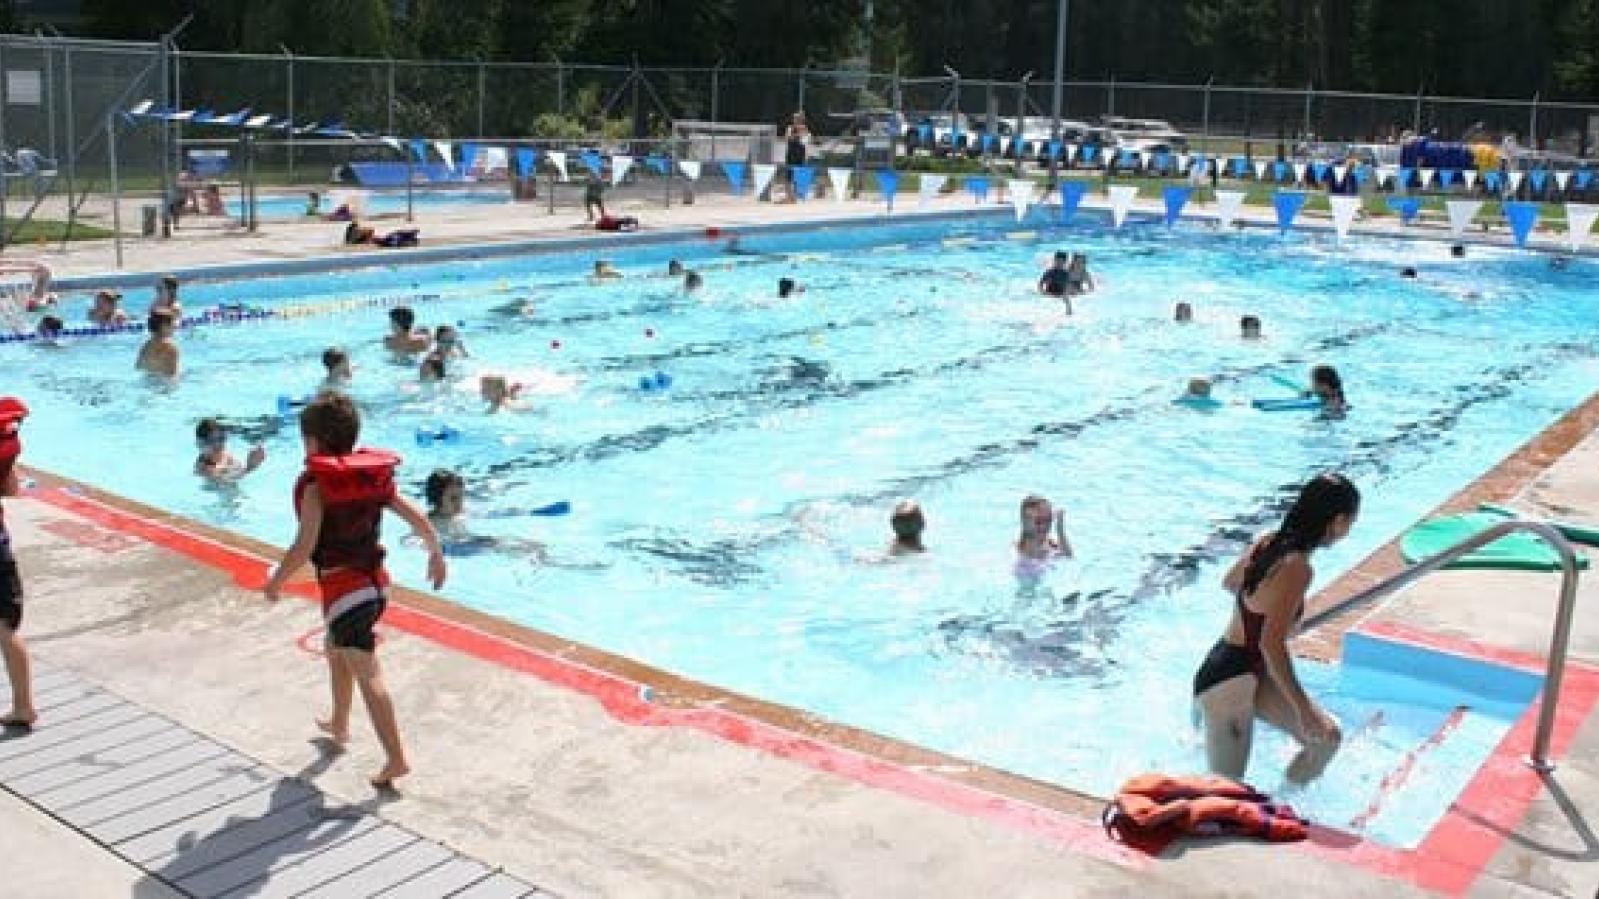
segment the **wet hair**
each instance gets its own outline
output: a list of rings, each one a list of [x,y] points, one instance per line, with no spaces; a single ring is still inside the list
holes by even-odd
[[[796,283],[794,279],[785,277],[778,280],[778,296],[781,298],[787,298],[793,293],[796,287]]]
[[[172,294],[175,294],[179,286],[179,282],[175,275],[168,274],[162,276],[158,281],[159,287]]]
[[[447,324],[440,324],[435,328],[434,337],[435,343],[441,340],[448,335],[458,336],[457,330],[454,326]]]
[[[921,508],[915,501],[907,500],[897,504],[890,517],[890,525],[897,539],[904,541],[918,541],[925,528],[925,519]]]
[[[1313,367],[1311,371],[1311,381],[1313,386],[1326,386],[1340,403],[1347,403],[1341,378],[1335,368],[1330,365],[1320,364]]]
[[[331,347],[323,351],[321,359],[325,368],[330,372],[339,365],[347,363],[349,360],[348,354],[342,348],[336,347]]]
[[[1019,513],[1023,522],[1023,535],[1026,535],[1026,525],[1025,523],[1028,519],[1028,513],[1038,507],[1048,505],[1049,503],[1048,499],[1038,494],[1029,494],[1020,501]],[[1046,526],[1046,534],[1047,536],[1048,526]]]
[[[195,438],[197,443],[209,444],[216,441],[220,438],[226,438],[226,429],[216,418],[208,417],[198,421],[195,432]]]
[[[703,277],[698,271],[690,270],[685,273],[684,285],[685,289],[696,289],[703,286]]]
[[[1258,331],[1261,327],[1261,321],[1259,317],[1254,315],[1245,315],[1240,320],[1240,324],[1241,330],[1245,331],[1253,329]]]
[[[1184,301],[1179,301],[1174,308],[1174,320],[1179,321],[1185,321],[1192,319],[1193,308],[1190,302]]]
[[[446,365],[444,357],[438,354],[431,354],[423,360],[420,370],[423,377],[431,376],[443,381],[446,375]]]
[[[315,438],[324,452],[333,455],[344,455],[352,452],[359,437],[361,423],[359,411],[351,399],[341,392],[328,390],[318,393],[302,410],[300,416],[300,426],[303,435]]]
[[[1322,544],[1334,519],[1341,515],[1353,515],[1359,512],[1360,496],[1358,489],[1344,475],[1328,472],[1319,475],[1304,485],[1277,532],[1260,545],[1248,562],[1239,591],[1241,596],[1249,596],[1255,592],[1266,577],[1285,556],[1293,552],[1309,553]]]
[[[1053,261],[1056,263],[1065,263],[1069,262],[1071,258],[1071,254],[1063,250],[1054,252],[1053,257]]]
[[[1418,272],[1416,268],[1407,266],[1400,270],[1400,277],[1407,279],[1414,279],[1418,277]]]
[[[605,260],[595,260],[593,268],[594,273],[597,274],[601,273],[607,270],[610,266],[609,262]]]
[[[448,469],[436,469],[427,478],[424,485],[424,497],[430,507],[436,510],[441,504],[445,491],[453,486],[458,486],[464,489],[464,480],[460,474]]]
[[[47,315],[41,318],[37,326],[37,333],[41,335],[58,335],[64,330],[64,323],[62,319],[54,315]]]
[[[175,326],[175,317],[170,311],[160,310],[149,313],[147,321],[147,330],[153,334],[164,328],[171,328]]]
[[[683,263],[680,260],[674,259],[669,261],[667,268],[667,275],[672,276],[681,275],[684,271]]]
[[[391,325],[409,332],[415,324],[415,315],[414,310],[407,306],[397,306],[389,311],[389,320]]]

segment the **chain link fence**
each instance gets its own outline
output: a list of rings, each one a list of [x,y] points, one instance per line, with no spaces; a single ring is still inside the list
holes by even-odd
[[[863,132],[902,138],[921,121],[960,114],[966,128],[1019,129],[1030,138],[1048,134],[1055,85],[1045,80],[968,79],[951,70],[932,78],[847,70],[706,67],[641,68],[547,61],[532,63],[358,59],[194,51],[167,45],[0,35],[0,148],[6,151],[2,218],[39,196],[106,191],[113,176],[128,193],[169,191],[195,140],[233,136],[237,129],[120,115],[145,100],[161,108],[227,113],[245,109],[299,129],[262,131],[274,137],[270,154],[257,150],[254,163],[268,184],[320,188],[351,162],[369,161],[394,152],[359,141],[340,147],[310,126],[339,126],[363,135],[472,141],[510,146],[531,141],[549,150],[568,140],[613,153],[636,145],[643,156],[681,120],[759,124],[779,128],[795,110],[803,110],[825,148]],[[1169,123],[1199,152],[1275,155],[1305,143],[1391,143],[1407,132],[1445,138],[1518,136],[1522,144],[1575,159],[1590,158],[1599,139],[1599,105],[1522,100],[1457,98],[1225,86],[1131,83],[1105,79],[1066,82],[1061,89],[1063,119],[1091,126],[1111,115]]]

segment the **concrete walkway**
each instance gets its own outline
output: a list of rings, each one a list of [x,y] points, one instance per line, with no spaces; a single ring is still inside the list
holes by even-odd
[[[358,805],[330,804],[324,795],[306,783],[333,763],[336,749],[327,743],[295,778],[287,778],[209,738],[126,701],[64,669],[41,666],[35,676],[37,706],[49,726],[32,733],[8,729],[0,738],[0,782],[7,792],[103,847],[145,874],[134,885],[135,895],[172,895],[167,885],[187,896],[399,896],[528,897],[545,893],[376,817],[380,799]],[[44,853],[45,870],[28,876],[66,880],[72,869],[61,865],[60,853]],[[114,881],[127,870],[101,861],[102,877]],[[83,848],[77,840],[62,840],[63,845]]]

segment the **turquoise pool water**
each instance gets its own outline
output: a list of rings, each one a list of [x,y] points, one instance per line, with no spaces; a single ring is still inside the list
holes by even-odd
[[[414,191],[411,201],[415,210],[422,211],[511,203],[509,189],[503,185],[493,188],[449,189],[443,190],[419,188]],[[257,200],[257,216],[264,219],[302,218],[306,209],[306,198],[304,194],[259,196]],[[367,214],[404,214],[407,209],[407,195],[403,188],[360,191]],[[225,200],[229,216],[240,217],[244,205],[236,196]],[[322,212],[329,213],[335,208],[329,198],[335,192],[323,191]]]
[[[1330,580],[1589,395],[1599,371],[1597,270],[1581,260],[1557,271],[1541,256],[1482,249],[1459,261],[1433,243],[1239,235],[1141,225],[1110,233],[1098,225],[1020,233],[992,219],[745,236],[734,255],[717,242],[188,285],[189,310],[217,302],[332,307],[349,299],[417,293],[420,321],[459,323],[473,355],[449,389],[421,388],[414,365],[392,365],[380,348],[384,311],[372,308],[185,331],[183,379],[154,388],[131,371],[138,335],[86,338],[61,349],[0,344],[1,389],[29,398],[28,458],[37,465],[282,545],[293,534],[288,490],[301,456],[297,435],[276,418],[276,397],[314,388],[323,346],[350,348],[370,443],[400,449],[411,494],[435,466],[465,474],[477,531],[524,542],[454,561],[448,595],[473,607],[720,686],[1102,796],[1133,772],[1203,767],[1202,743],[1190,724],[1190,675],[1230,613],[1219,576],[1251,535],[1273,524],[1307,475],[1336,467],[1361,485],[1367,504],[1350,540],[1318,558],[1318,584]],[[1418,842],[1518,712],[1516,705],[1430,684],[1397,689],[1389,673],[1308,666],[1308,678],[1342,718],[1351,742],[1318,785],[1292,795],[1313,817],[1399,846]],[[190,474],[193,424],[204,414],[228,415],[271,456],[235,493],[203,489]],[[1035,491],[1063,507],[1079,557],[1027,585],[1012,574],[1017,503]],[[1354,410],[1345,420],[1250,410],[1249,398],[1284,395],[1271,376],[1299,376],[1320,360],[1339,366]],[[1043,258],[1059,246],[1087,252],[1103,286],[1069,317],[1031,291]],[[881,565],[890,507],[902,496],[920,499],[930,519],[927,556]],[[504,371],[535,384],[530,412],[484,415],[471,374]],[[1361,818],[1386,778],[1462,704],[1470,708],[1374,816]],[[1211,375],[1225,408],[1203,413],[1171,405],[1189,375]],[[1287,741],[1264,735],[1250,777],[1279,788]],[[707,289],[691,297],[657,274],[675,256],[706,273]],[[391,556],[397,577],[420,585],[422,556],[401,546]],[[596,286],[583,276],[599,254],[614,259],[628,277]],[[492,516],[559,500],[573,503],[567,517]],[[1266,340],[1246,344],[1235,336],[1242,313],[1264,318]],[[458,443],[417,445],[415,432],[447,425],[464,435]],[[773,285],[783,275],[806,283],[804,295],[779,301]],[[1195,303],[1196,323],[1170,323],[1176,299]],[[639,377],[670,374],[667,391],[639,391]]]

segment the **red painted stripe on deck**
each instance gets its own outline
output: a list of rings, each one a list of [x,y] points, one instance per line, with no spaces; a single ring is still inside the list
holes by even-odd
[[[1442,743],[1463,721],[1468,710],[1467,706],[1457,706],[1425,741],[1413,749],[1409,750],[1396,768],[1383,778],[1372,801],[1364,811],[1351,820],[1349,826],[1354,829],[1363,829],[1367,823],[1378,815],[1385,800],[1404,784],[1418,759],[1426,752]]]

